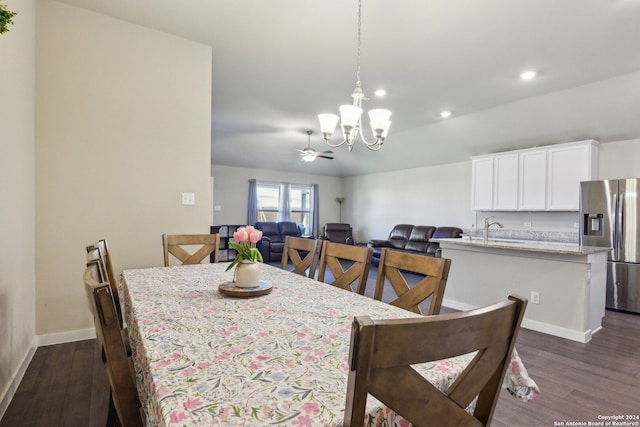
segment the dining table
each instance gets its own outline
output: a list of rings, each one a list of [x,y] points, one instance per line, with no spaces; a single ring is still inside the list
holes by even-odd
[[[126,269],[119,278],[120,296],[129,335],[138,392],[148,426],[192,426],[217,425],[258,426],[269,425],[297,427],[342,425],[345,410],[351,329],[354,316],[369,316],[375,319],[410,318],[419,315],[372,298],[347,291],[265,263],[260,265],[262,291],[254,294],[245,290],[233,293],[233,269],[227,271],[229,262],[178,266]],[[474,353],[419,365],[415,368],[437,387],[445,391],[473,358]],[[538,387],[528,374],[518,354],[514,351],[503,385],[517,399],[528,401],[539,393]],[[407,426],[409,422],[369,395],[364,425],[379,426]]]

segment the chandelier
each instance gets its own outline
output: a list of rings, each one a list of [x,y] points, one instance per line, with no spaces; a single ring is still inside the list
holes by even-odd
[[[352,105],[342,105],[339,107],[340,117],[334,114],[327,113],[318,115],[322,134],[328,145],[332,147],[337,147],[346,143],[350,152],[352,151],[354,143],[359,135],[361,140],[369,150],[376,151],[380,149],[387,135],[391,123],[390,118],[392,111],[385,109],[373,109],[368,112],[374,140],[371,142],[367,141],[364,136],[362,130],[362,101],[366,99],[361,87],[360,75],[361,53],[361,0],[358,0],[358,9],[357,48],[357,59],[356,86],[352,95],[353,101]],[[343,134],[343,141],[333,144],[330,140],[335,130],[338,120],[340,120]]]

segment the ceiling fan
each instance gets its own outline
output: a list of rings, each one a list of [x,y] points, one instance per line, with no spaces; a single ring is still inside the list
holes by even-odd
[[[307,131],[308,139],[308,146],[303,149],[296,149],[301,155],[302,160],[306,162],[313,162],[317,158],[334,159],[334,157],[325,155],[328,154],[333,154],[331,150],[319,152],[314,149],[310,147],[310,137],[313,131],[309,130]]]

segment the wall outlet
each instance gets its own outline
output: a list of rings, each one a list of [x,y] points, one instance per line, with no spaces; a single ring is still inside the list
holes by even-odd
[[[540,293],[536,291],[531,291],[530,298],[530,302],[533,304],[539,304],[540,302]]]
[[[525,227],[530,227],[532,226],[532,222],[530,221],[525,221],[524,224]]]

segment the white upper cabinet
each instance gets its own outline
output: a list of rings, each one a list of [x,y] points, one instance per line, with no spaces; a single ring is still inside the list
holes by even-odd
[[[577,142],[480,156],[472,158],[472,210],[524,210],[577,211],[579,207],[579,182],[597,179],[597,150],[598,142],[594,140]]]
[[[548,182],[547,205],[547,210],[579,210],[579,204],[580,182],[595,179],[597,172],[596,168],[597,164],[594,160],[597,156],[597,145],[590,140],[583,143],[568,144],[560,146],[552,146],[547,149],[547,178]]]
[[[530,150],[519,153],[518,200],[518,208],[521,210],[542,210],[546,209],[547,163],[547,154],[546,150]]]
[[[493,157],[484,157],[480,158],[474,158],[472,161],[472,200],[471,204],[473,209],[478,210],[491,210],[493,207]]]
[[[504,154],[494,156],[494,200],[493,209],[498,210],[517,210],[518,206],[518,154]]]

